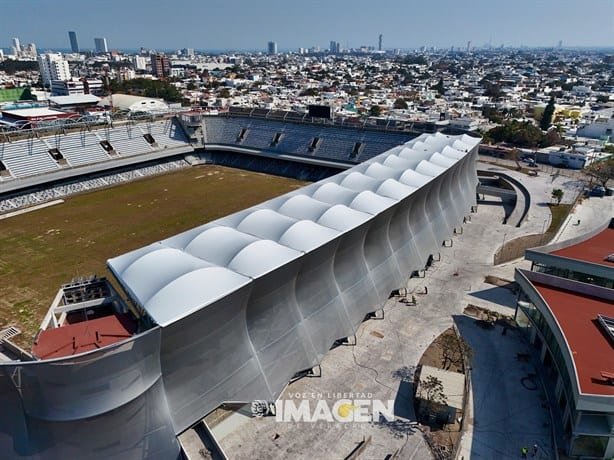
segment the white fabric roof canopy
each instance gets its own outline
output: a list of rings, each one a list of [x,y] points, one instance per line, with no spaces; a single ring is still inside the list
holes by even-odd
[[[157,324],[165,326],[243,287],[254,279],[293,261],[369,220],[373,216],[385,211],[398,201],[410,195],[464,157],[480,140],[466,136],[448,136],[438,133],[433,135],[422,135],[400,147],[393,149],[339,174],[262,204],[220,219],[159,242],[109,260],[108,265],[123,286],[136,302],[140,304]]]

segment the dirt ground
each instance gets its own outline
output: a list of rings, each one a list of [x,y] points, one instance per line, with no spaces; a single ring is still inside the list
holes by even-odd
[[[426,436],[432,449],[436,449],[443,455],[451,453],[460,436],[461,424],[457,421],[453,424],[446,425],[443,427],[425,427]],[[442,367],[443,357],[441,343],[441,338],[446,335],[455,334],[453,329],[449,328],[433,341],[429,347],[425,351],[421,358],[419,364],[440,368]],[[452,364],[448,370],[455,372],[463,372],[462,366]],[[458,411],[457,418],[463,416],[462,412]]]
[[[39,325],[60,285],[76,277],[89,275],[110,276],[105,264],[107,259],[216,219],[301,187],[304,183],[296,180],[211,165],[204,165],[70,197],[64,203],[4,220],[0,226],[0,330],[12,324],[23,331],[14,341],[28,350]]]

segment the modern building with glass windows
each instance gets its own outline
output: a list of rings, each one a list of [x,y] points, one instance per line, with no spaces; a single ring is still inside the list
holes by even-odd
[[[608,459],[614,457],[614,288],[614,219],[597,230],[572,240],[526,251],[526,258],[532,262],[532,271],[516,269],[515,278],[521,288],[516,313],[516,320],[534,346],[546,371],[557,408],[555,412],[561,415],[560,436],[565,452],[572,457]]]

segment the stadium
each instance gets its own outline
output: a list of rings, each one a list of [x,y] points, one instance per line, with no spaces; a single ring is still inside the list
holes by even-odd
[[[290,380],[316,366],[334,343],[354,334],[359,325],[416,271],[424,267],[475,204],[477,180],[475,164],[480,139],[464,135],[420,134],[395,127],[349,126],[292,113],[253,110],[235,110],[218,117],[189,112],[120,119],[100,126],[84,120],[35,130],[3,132],[0,144],[0,213],[18,213],[33,206],[50,206],[68,196],[202,164],[220,165],[297,178],[312,183],[248,208],[121,254],[106,254],[112,279],[84,276],[62,286],[37,332],[31,354],[5,340],[4,351],[13,360],[0,362],[0,398],[4,409],[0,418],[0,447],[20,458],[182,458],[178,436],[224,402],[275,401]],[[4,329],[4,340],[15,333],[15,327]]]

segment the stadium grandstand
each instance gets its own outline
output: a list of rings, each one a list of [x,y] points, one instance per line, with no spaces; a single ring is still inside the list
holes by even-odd
[[[361,121],[340,119],[324,120],[297,113],[262,109],[233,108],[216,116],[205,116],[199,111],[162,111],[140,112],[118,111],[111,117],[71,117],[41,122],[35,127],[5,121],[0,126],[0,212],[8,212],[62,196],[109,185],[106,177],[142,177],[141,163],[147,163],[146,172],[154,171],[148,166],[155,163],[178,165],[185,159],[191,164],[212,163],[310,180],[319,180],[360,163],[412,139],[418,134],[413,126],[400,126],[391,121],[383,125],[368,119]]]
[[[14,458],[182,458],[179,436],[224,402],[274,401],[289,381],[318,365],[334,343],[350,336],[416,270],[422,270],[475,204],[477,179],[475,165],[480,139],[467,136],[404,133],[279,119],[264,121],[267,115],[199,117],[192,113],[140,120],[113,121],[110,125],[64,128],[64,132],[6,133],[1,157],[5,170],[0,188],[22,183],[13,193],[67,192],[85,181],[93,188],[159,171],[157,167],[174,168],[215,158],[240,158],[259,163],[329,169],[334,175],[263,203],[109,260],[108,265],[115,279],[80,278],[62,286],[40,328],[31,353],[21,351],[9,361],[0,360],[0,449]],[[33,168],[19,170],[11,159],[35,157]],[[80,149],[97,151],[91,162],[76,163]],[[0,331],[0,344],[9,344],[12,331]],[[346,150],[360,142],[355,158]]]
[[[14,327],[0,332],[0,448],[18,458],[64,457],[181,458],[180,435],[225,401],[275,400],[289,380],[316,366],[335,342],[354,333],[361,322],[417,269],[421,270],[474,204],[477,179],[475,167],[479,138],[422,133],[393,124],[314,119],[302,114],[261,109],[235,109],[213,117],[194,111],[133,115],[121,112],[108,119],[87,117],[57,120],[29,130],[11,124],[0,127],[0,215],[75,194],[207,162],[295,177],[317,182],[283,196],[108,261],[114,281],[98,278],[78,278],[60,288],[29,352],[11,344]]]

